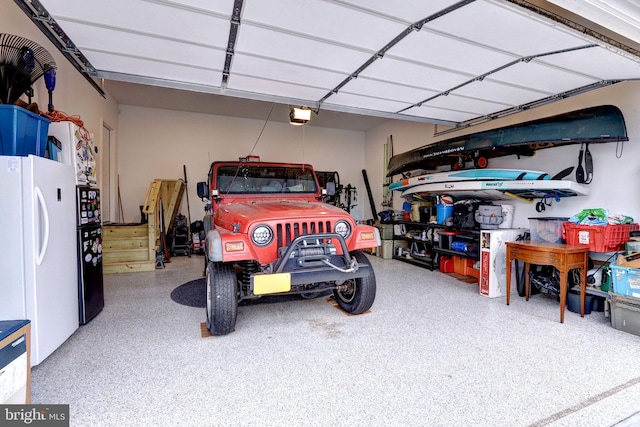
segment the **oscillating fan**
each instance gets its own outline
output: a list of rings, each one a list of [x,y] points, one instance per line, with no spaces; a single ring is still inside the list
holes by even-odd
[[[56,65],[51,55],[45,49],[34,42],[19,36],[4,33],[0,33],[0,103],[9,104],[14,104],[19,98],[23,94],[30,89],[31,85],[47,71],[56,69]]]

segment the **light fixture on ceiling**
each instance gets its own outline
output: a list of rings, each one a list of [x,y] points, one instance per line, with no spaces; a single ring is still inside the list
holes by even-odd
[[[290,124],[295,125],[304,125],[310,120],[311,116],[311,110],[307,107],[292,107],[290,110]]]

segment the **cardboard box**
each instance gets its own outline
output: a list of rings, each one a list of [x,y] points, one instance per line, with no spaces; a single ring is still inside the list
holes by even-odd
[[[481,295],[491,298],[500,297],[506,295],[506,242],[516,241],[527,229],[500,229],[498,230],[482,230],[480,238],[481,240],[481,250],[480,259],[481,263],[480,272],[479,290]],[[511,284],[516,283],[515,274],[515,269],[512,269]]]
[[[640,268],[640,258],[634,258],[636,257],[631,255],[627,256],[619,255],[615,263],[615,265],[622,267],[631,268]]]

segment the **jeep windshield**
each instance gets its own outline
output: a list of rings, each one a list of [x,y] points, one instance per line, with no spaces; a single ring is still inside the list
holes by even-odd
[[[315,194],[318,190],[312,168],[306,167],[288,166],[290,167],[243,164],[241,165],[222,165],[217,168],[216,179],[216,187],[220,194],[244,194],[267,193],[294,193]]]

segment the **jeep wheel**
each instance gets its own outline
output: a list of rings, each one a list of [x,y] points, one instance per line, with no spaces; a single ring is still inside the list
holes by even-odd
[[[340,288],[334,290],[334,295],[337,302],[340,307],[347,312],[353,314],[360,314],[368,310],[373,304],[376,292],[376,281],[374,273],[369,261],[366,256],[361,251],[356,251],[351,254],[361,266],[367,266],[369,271],[369,275],[362,278],[351,279],[345,282]]]
[[[205,235],[203,252],[204,258],[204,270],[205,274],[206,274],[208,262],[208,255],[206,241],[206,236],[208,232],[211,228],[211,216],[206,214],[203,218],[204,237]]]
[[[234,330],[236,321],[237,307],[237,295],[236,291],[237,283],[236,275],[233,266],[229,264],[209,262],[206,271],[206,303],[207,327],[211,334],[215,336],[228,334]]]
[[[206,276],[209,263],[208,254],[206,248],[206,244],[203,253],[204,257],[203,259],[204,263],[203,276]]]
[[[203,229],[205,236],[211,229],[211,215],[206,214],[203,218]]]

